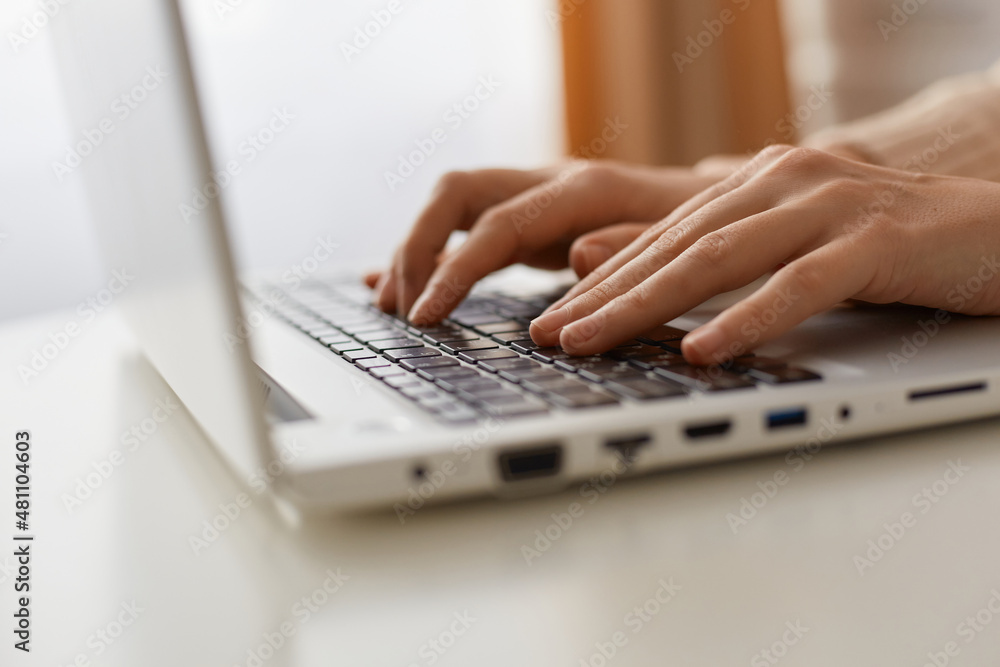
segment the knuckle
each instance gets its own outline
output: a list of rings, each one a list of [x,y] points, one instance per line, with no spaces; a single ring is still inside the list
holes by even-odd
[[[820,186],[813,195],[824,202],[830,200],[838,202],[863,202],[875,198],[877,193],[870,183],[845,176],[840,176],[829,179]]]
[[[703,236],[690,247],[688,251],[689,257],[696,262],[707,267],[714,267],[727,261],[732,255],[732,245],[726,234],[721,231],[713,231]]]
[[[575,185],[581,188],[586,189],[605,186],[612,179],[615,170],[611,165],[598,161],[588,160],[578,167],[573,173],[569,180]]]
[[[652,255],[658,257],[669,257],[676,253],[676,249],[681,239],[685,235],[686,227],[682,224],[677,224],[664,230],[655,237],[650,245],[649,250]]]
[[[815,171],[830,164],[834,158],[829,154],[816,149],[803,147],[795,147],[781,155],[774,164],[775,168],[795,173]]]
[[[506,222],[509,222],[510,216],[508,208],[504,203],[491,206],[483,212],[475,223],[475,227],[488,229],[490,230],[498,228]]]
[[[603,280],[577,299],[577,305],[582,307],[586,310],[600,306],[613,300],[619,293],[614,282],[610,280]]]
[[[759,152],[756,157],[756,161],[771,161],[777,159],[790,152],[795,150],[795,146],[783,144],[773,144],[766,147]]]
[[[781,269],[791,286],[792,291],[804,294],[814,294],[820,291],[824,284],[829,282],[830,277],[826,275],[813,264],[806,262],[794,262]]]
[[[644,281],[635,286],[620,300],[616,300],[617,305],[621,308],[643,312],[655,306],[656,296],[649,283]]]

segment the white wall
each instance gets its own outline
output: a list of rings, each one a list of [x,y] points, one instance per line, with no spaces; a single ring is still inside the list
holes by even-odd
[[[1000,4],[994,0],[782,0],[782,5],[793,97],[799,105],[810,96],[813,87],[830,90],[833,94],[828,103],[807,118],[802,129],[808,132],[830,124],[861,117],[895,104],[939,78],[963,72],[984,69],[1000,58]]]
[[[401,12],[349,62],[341,49],[389,0],[330,2],[318,0],[186,0],[215,161],[239,159],[245,168],[222,195],[229,210],[238,258],[244,268],[288,267],[307,256],[319,235],[331,234],[345,259],[381,263],[415,215],[439,175],[446,170],[487,165],[531,166],[549,162],[561,155],[563,138],[559,34],[545,13],[554,3],[543,0],[506,0],[502,3],[471,3],[460,0],[401,1]],[[51,169],[79,130],[65,121],[46,28],[15,48],[8,35],[20,33],[24,19],[39,11],[40,0],[5,0],[0,6],[0,29],[5,37],[0,51],[0,187],[0,319],[78,303],[108,280],[92,239],[80,185],[71,175],[60,184]],[[398,158],[440,126],[448,138],[413,175],[391,192],[383,172],[398,167]],[[264,127],[275,108],[286,109],[296,118],[251,164],[239,150],[246,137]],[[491,77],[501,85],[458,127],[442,118],[448,108],[474,92],[480,77]]]

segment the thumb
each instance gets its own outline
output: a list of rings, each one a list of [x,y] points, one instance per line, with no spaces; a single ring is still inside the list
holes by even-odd
[[[584,277],[627,246],[649,228],[651,223],[621,223],[599,229],[580,236],[575,240],[570,249],[569,257],[571,266],[579,278]]]

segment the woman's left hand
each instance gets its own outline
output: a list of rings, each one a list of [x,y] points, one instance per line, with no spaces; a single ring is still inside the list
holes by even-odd
[[[900,302],[976,315],[1000,315],[1000,184],[979,180],[906,172],[867,164],[811,149],[772,145],[728,179],[692,198],[578,283],[531,325],[531,337],[542,346],[558,344],[573,354],[596,354],[684,313],[717,294],[741,287],[774,270],[764,286],[684,338],[683,351],[688,361],[698,364],[719,363],[779,336],[807,318],[850,298],[876,303]]]

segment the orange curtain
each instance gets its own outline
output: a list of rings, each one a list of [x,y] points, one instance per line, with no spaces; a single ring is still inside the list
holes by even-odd
[[[654,164],[690,164],[707,155],[718,153],[740,153],[759,149],[768,142],[792,140],[783,131],[789,108],[778,0],[710,0],[696,3],[685,0],[560,0],[559,18],[563,37],[568,138],[568,152],[579,156],[612,158]]]

